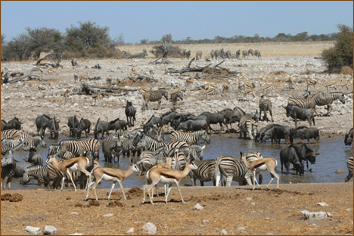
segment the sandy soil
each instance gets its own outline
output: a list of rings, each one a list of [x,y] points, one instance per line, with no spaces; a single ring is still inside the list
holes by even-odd
[[[163,99],[159,110],[156,103],[149,103],[149,110],[142,112],[143,99],[138,89],[144,87],[155,89],[163,87],[170,91],[174,88],[179,87],[185,91],[184,100],[178,102],[177,112],[189,112],[197,115],[205,111],[216,112],[226,108],[233,108],[237,105],[247,112],[253,112],[257,109],[260,95],[264,94],[273,102],[273,113],[275,123],[285,125],[294,126],[294,122],[285,115],[285,110],[281,107],[286,105],[290,95],[302,95],[307,88],[305,83],[309,79],[317,80],[316,88],[310,87],[309,90],[313,93],[320,91],[327,92],[324,83],[334,82],[337,90],[332,89],[328,91],[342,91],[347,94],[345,105],[335,100],[330,117],[316,117],[316,127],[320,129],[321,137],[344,137],[345,133],[352,127],[353,120],[352,81],[353,75],[334,74],[330,75],[323,73],[325,69],[322,60],[316,59],[323,49],[333,46],[333,42],[321,42],[317,43],[272,43],[248,44],[198,45],[191,46],[196,50],[201,48],[209,53],[212,48],[224,47],[225,50],[247,47],[255,49],[260,48],[261,52],[266,52],[261,59],[251,58],[244,60],[231,59],[224,62],[221,66],[230,70],[239,72],[235,77],[212,79],[197,79],[195,73],[175,74],[165,74],[165,69],[170,68],[180,69],[188,64],[189,60],[175,59],[169,59],[174,63],[169,65],[158,65],[148,64],[154,58],[121,60],[108,59],[104,60],[78,59],[79,66],[73,68],[68,60],[62,62],[63,68],[58,68],[56,72],[49,72],[48,68],[42,68],[41,81],[33,80],[1,85],[1,117],[7,121],[17,115],[23,122],[23,129],[32,134],[36,133],[35,118],[43,113],[60,119],[60,134],[68,134],[67,119],[73,115],[91,120],[92,126],[92,131],[98,118],[109,121],[118,118],[125,119],[124,106],[129,98],[137,109],[137,127],[145,122],[153,115],[158,116],[169,111],[172,107],[171,102]],[[106,86],[106,77],[110,77],[115,82],[121,82],[114,88],[122,88],[136,90],[129,92],[119,91],[115,94],[103,97],[102,103],[95,105],[93,99],[86,95],[75,95],[74,91],[80,87],[82,82],[95,86]],[[149,83],[142,81],[133,82],[128,78],[133,67],[135,71],[148,74],[150,70],[154,70],[154,78],[159,81],[155,83]],[[33,67],[34,61],[1,63],[1,68],[10,71],[28,71]],[[245,97],[239,93],[238,84],[255,83],[256,98],[249,95]],[[208,95],[197,88],[208,83],[217,85],[216,95]],[[74,73],[91,77],[100,76],[102,80],[74,82]],[[209,56],[204,54],[203,59],[192,63],[192,66],[205,66],[209,64],[204,58]],[[131,45],[121,49],[133,52],[142,50],[141,46]],[[288,89],[287,81],[290,77],[294,79],[294,89]],[[273,90],[267,92],[260,88],[265,85],[273,85]],[[66,103],[62,95],[68,89],[71,93]],[[222,94],[222,87],[225,83],[229,86],[229,90]],[[323,115],[327,112],[323,106],[316,109]],[[349,82],[349,89],[340,87],[343,82]],[[98,63],[102,66],[101,70],[90,68]],[[193,84],[185,84],[188,78],[194,78]],[[260,122],[258,127],[262,128],[268,122]],[[299,125],[308,125],[308,122],[300,122]],[[222,60],[210,62],[216,64]],[[218,125],[212,128],[220,129]]]
[[[353,234],[353,183],[332,183],[328,184],[282,184],[278,191],[275,184],[270,185],[270,190],[266,190],[264,185],[259,189],[253,191],[248,187],[180,187],[186,204],[181,203],[176,187],[172,188],[168,204],[163,203],[164,197],[156,198],[154,206],[149,203],[141,204],[142,196],[142,190],[138,188],[125,189],[128,200],[124,200],[120,189],[115,189],[110,201],[107,200],[109,190],[98,190],[99,206],[84,200],[86,193],[82,190],[75,192],[70,190],[58,191],[42,190],[2,191],[2,194],[8,193],[12,194],[17,193],[23,195],[23,200],[19,202],[1,201],[1,234],[25,234],[24,228],[28,226],[39,227],[43,229],[45,225],[51,225],[56,227],[59,234],[71,234],[75,233],[90,234],[125,234],[130,228],[134,228],[134,232],[128,234],[148,234],[142,228],[148,222],[154,223],[157,227],[157,234],[186,234],[193,235],[199,232],[203,234],[217,234],[224,229],[229,234],[289,234],[293,235],[302,234]],[[305,220],[300,213],[303,209],[312,212],[322,211],[331,213],[334,217],[323,220]],[[198,203],[203,206],[203,210],[197,211],[192,208]],[[324,202],[329,205],[325,207],[316,205],[320,202]],[[90,192],[90,199],[94,199],[94,194]],[[103,216],[107,214],[114,214],[110,217]],[[246,230],[237,230],[243,226]]]

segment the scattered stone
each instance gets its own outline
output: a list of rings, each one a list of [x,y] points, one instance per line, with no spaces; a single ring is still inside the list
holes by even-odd
[[[352,210],[349,208],[347,208],[346,211],[350,212]]]
[[[253,201],[251,204],[252,205],[256,205]]]
[[[340,174],[342,174],[347,173],[341,168],[339,168],[335,173]]]
[[[114,215],[111,213],[104,215],[104,217],[110,217]]]
[[[273,235],[273,233],[266,233],[266,235]]]
[[[56,235],[57,233],[57,228],[53,226],[48,226],[47,224],[44,228],[44,235]]]
[[[151,235],[155,235],[157,231],[157,228],[153,223],[150,222],[146,223],[143,227],[143,231],[148,231],[148,234]]]
[[[192,208],[195,210],[203,210],[204,209],[203,206],[202,206],[198,203]]]
[[[327,212],[310,212],[306,210],[304,210],[300,212],[302,216],[303,214],[305,218],[305,220],[310,219],[314,219],[323,220],[328,217],[333,217],[333,215],[331,213]]]
[[[134,228],[133,227],[129,229],[126,233],[133,233],[134,232]]]
[[[79,215],[79,213],[77,212],[71,212],[70,215]]]
[[[246,228],[242,227],[238,227],[237,230],[246,230]]]
[[[75,233],[73,234],[68,234],[71,235],[84,235],[81,233]]]
[[[208,223],[210,221],[208,220],[203,220],[203,223]]]
[[[318,203],[317,204],[317,205],[322,206],[327,206],[329,205],[324,202],[320,202]]]
[[[25,228],[25,232],[32,234],[33,234],[37,235],[42,234],[41,228],[39,227],[26,226]]]
[[[222,230],[218,233],[221,235],[227,235],[227,231],[223,229],[224,230]]]
[[[196,235],[202,235],[200,231],[195,234]]]
[[[246,197],[246,200],[252,200],[252,198],[250,197]]]

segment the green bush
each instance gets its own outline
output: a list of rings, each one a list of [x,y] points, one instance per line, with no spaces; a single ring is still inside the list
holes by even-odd
[[[322,56],[325,63],[327,67],[327,72],[332,73],[339,73],[344,65],[353,68],[353,29],[347,26],[343,25],[338,25],[340,32],[336,36],[336,43],[334,48],[327,49],[322,52]]]

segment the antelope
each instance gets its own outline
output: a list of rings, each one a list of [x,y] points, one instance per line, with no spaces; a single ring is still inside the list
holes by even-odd
[[[243,89],[250,88],[250,89],[255,88],[255,84],[253,82],[251,83],[246,83],[242,85],[239,85],[239,88]]]
[[[223,90],[222,88],[222,93],[224,93],[224,92],[229,90],[229,86],[227,84],[223,84],[222,86]]]
[[[194,79],[192,78],[188,78],[190,79],[186,79],[186,84],[191,83],[195,82],[194,81]]]
[[[207,84],[206,83],[204,87],[205,89],[206,90],[214,88],[218,88],[219,85]]]
[[[95,103],[96,106],[96,102],[98,99],[101,103],[101,97],[100,99],[101,95],[101,91],[100,90],[98,94],[91,93],[93,92],[91,90],[90,92],[91,98],[94,99]]]
[[[251,89],[243,91],[242,92],[244,96],[245,96],[249,94],[252,94],[254,98],[256,97],[255,92],[255,90]]]
[[[88,76],[82,75],[79,76],[79,80],[80,82],[83,78],[83,80],[88,80]]]
[[[144,203],[146,189],[149,193],[149,195],[151,204],[155,204],[153,202],[152,196],[150,192],[154,186],[158,183],[167,184],[169,185],[165,199],[166,205],[167,203],[168,195],[169,195],[171,188],[171,187],[174,182],[177,186],[178,191],[182,201],[185,205],[179,186],[179,183],[181,179],[188,175],[191,169],[197,169],[198,167],[193,163],[190,164],[187,162],[184,170],[182,171],[177,170],[173,169],[159,168],[153,168],[147,173],[149,180],[153,183],[149,186],[145,186],[144,189],[144,199],[142,203]]]
[[[77,191],[76,186],[72,178],[72,172],[79,170],[85,174],[89,177],[87,183],[92,181],[91,180],[91,173],[89,173],[86,169],[89,165],[90,163],[88,158],[86,157],[82,157],[82,156],[65,160],[61,162],[57,162],[59,161],[55,158],[55,155],[53,155],[49,157],[46,162],[47,164],[52,163],[54,167],[61,171],[65,173],[66,172],[70,178],[71,181],[75,189],[75,191]],[[64,181],[66,177],[67,176],[63,175],[61,186],[61,192],[63,189],[64,185]]]
[[[49,73],[53,73],[57,71],[56,69],[52,68],[53,69],[49,69],[48,72]]]
[[[112,80],[109,76],[106,80],[106,84],[109,86],[112,85]]]
[[[290,83],[289,84],[289,89],[294,89],[293,84],[293,79],[291,76],[286,82]]]
[[[333,85],[336,83],[332,82],[334,83],[325,83],[324,85],[327,89],[327,93],[328,95],[328,90],[330,87],[335,89],[336,90],[338,89]]]
[[[74,75],[74,81],[76,82],[78,79],[78,74],[76,72]]]
[[[273,90],[273,85],[265,85],[260,88],[264,91]]]
[[[154,74],[153,70],[151,70],[149,71],[150,75],[153,75]]]
[[[181,89],[182,88],[178,87],[174,89],[167,94],[170,94],[181,91]]]
[[[215,94],[215,89],[213,88],[211,88],[207,90],[203,90],[203,93],[208,94]]]
[[[277,161],[273,158],[264,158],[256,160],[255,160],[252,162],[251,163],[247,161],[246,156],[247,155],[242,155],[242,152],[240,152],[241,156],[241,158],[246,167],[250,169],[253,173],[253,190],[255,189],[255,185],[256,181],[258,186],[259,185],[256,179],[256,171],[263,171],[267,170],[269,171],[271,175],[271,179],[267,186],[267,190],[274,177],[274,175],[277,179],[277,188],[279,188],[279,177],[275,172],[276,167],[277,165]]]
[[[348,91],[349,87],[348,87],[350,84],[350,82],[345,82],[341,84],[342,90],[345,86],[346,87]]]
[[[67,90],[62,94],[64,98],[64,102],[66,102],[66,101],[69,96],[69,90]]]
[[[140,94],[144,93],[144,92],[152,90],[149,88],[140,88],[139,91]]]
[[[93,169],[92,172],[93,176],[94,176],[96,181],[93,181],[88,184],[87,190],[87,194],[85,200],[87,200],[89,195],[89,191],[92,185],[95,195],[97,202],[98,200],[96,189],[97,185],[103,180],[108,181],[113,181],[112,185],[108,198],[109,201],[112,192],[115,186],[116,182],[118,182],[122,190],[123,196],[126,201],[127,199],[124,192],[124,188],[122,184],[122,181],[128,177],[134,172],[139,172],[139,169],[137,165],[133,164],[134,165],[129,166],[127,170],[125,171],[119,169],[115,169],[106,167],[98,167]]]
[[[308,92],[308,88],[310,85],[314,86],[314,90],[315,88],[315,84],[316,86],[317,81],[309,79],[307,82],[307,90]]]
[[[130,73],[130,76],[137,75],[141,75],[141,72],[137,72],[133,71]]]

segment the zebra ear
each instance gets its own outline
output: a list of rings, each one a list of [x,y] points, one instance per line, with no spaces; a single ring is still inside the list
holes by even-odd
[[[241,158],[243,153],[241,152],[240,152],[240,153]]]
[[[205,149],[205,145],[204,144],[201,148],[201,149]]]

